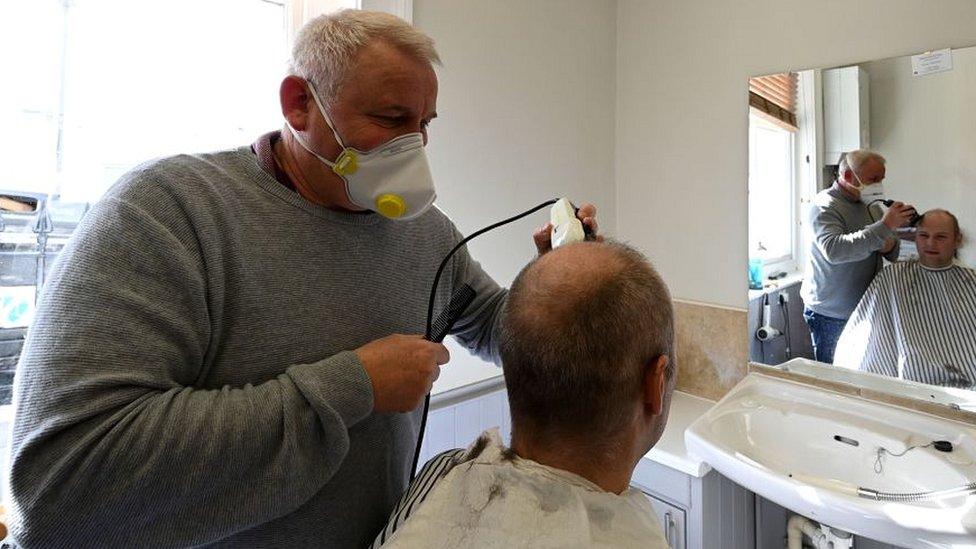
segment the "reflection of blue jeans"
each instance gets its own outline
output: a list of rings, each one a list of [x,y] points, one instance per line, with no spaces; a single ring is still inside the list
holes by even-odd
[[[847,319],[840,319],[819,314],[806,307],[804,311],[804,317],[810,329],[816,361],[832,364],[836,344],[846,324]]]

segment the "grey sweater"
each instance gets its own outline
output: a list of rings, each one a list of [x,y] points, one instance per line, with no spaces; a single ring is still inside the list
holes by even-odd
[[[888,238],[897,238],[896,234],[880,221],[882,214],[878,211],[872,213],[864,203],[846,197],[835,183],[832,187],[817,194],[809,211],[809,229],[812,233],[808,264],[800,293],[806,307],[819,314],[834,318],[847,319],[854,310],[866,290],[882,266],[882,257],[894,261],[899,255],[899,243],[885,256],[879,252]]]
[[[16,416],[11,456],[12,534],[27,547],[169,547],[207,545],[246,547],[365,547],[371,543],[406,486],[419,427],[420,409],[408,414],[374,414],[371,383],[353,349],[390,333],[424,333],[429,288],[438,263],[460,236],[448,218],[435,208],[411,222],[392,222],[373,214],[341,213],[312,205],[261,170],[250,147],[212,154],[173,157],[149,163],[128,173],[88,214],[55,265],[24,348],[15,383]],[[443,277],[436,312],[447,303],[453,286],[467,281],[479,295],[454,331],[460,341],[483,358],[495,357],[497,323],[505,294],[464,251]]]

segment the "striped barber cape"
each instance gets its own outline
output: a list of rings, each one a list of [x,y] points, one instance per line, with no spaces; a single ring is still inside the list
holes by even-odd
[[[879,273],[867,290],[849,320],[835,350],[834,365],[935,385],[976,389],[976,271],[957,263],[942,269],[927,268],[917,261],[894,263]]]

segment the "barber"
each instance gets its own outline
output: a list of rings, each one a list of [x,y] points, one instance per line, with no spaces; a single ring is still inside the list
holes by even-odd
[[[900,246],[896,230],[907,225],[915,214],[915,207],[896,201],[881,214],[880,200],[884,198],[882,182],[886,175],[885,160],[880,154],[867,150],[854,150],[843,155],[838,166],[838,175],[832,186],[816,195],[808,217],[812,238],[809,254],[809,263],[801,289],[801,295],[805,304],[804,317],[810,329],[816,361],[832,363],[836,344],[848,319],[873,279],[883,266],[882,258],[893,262],[898,258]]]
[[[313,20],[300,31],[279,97],[286,127],[236,150],[168,158],[147,163],[126,174],[87,215],[53,270],[28,337],[18,371],[11,482],[15,541],[29,547],[156,547],[203,546],[362,547],[371,543],[407,484],[420,422],[420,405],[449,358],[446,347],[422,339],[430,285],[439,262],[462,237],[450,220],[432,205],[434,190],[424,150],[428,125],[436,114],[438,56],[429,37],[391,15],[345,10]],[[453,335],[481,358],[496,359],[499,318],[507,294],[462,250],[445,273],[436,306],[443,309],[453,289],[467,282],[478,293]],[[533,235],[540,254],[550,248],[547,226]],[[580,209],[582,221],[596,231],[594,206]],[[235,90],[212,90],[206,97],[214,101]]]

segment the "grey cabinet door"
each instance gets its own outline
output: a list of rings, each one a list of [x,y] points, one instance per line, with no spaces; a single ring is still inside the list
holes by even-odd
[[[681,509],[656,498],[645,492],[644,494],[652,506],[660,522],[670,549],[686,549],[685,512]]]

